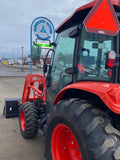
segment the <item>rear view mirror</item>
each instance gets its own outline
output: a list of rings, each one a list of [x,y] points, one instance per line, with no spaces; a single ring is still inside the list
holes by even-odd
[[[72,38],[76,37],[79,33],[78,29],[77,28],[75,29],[69,33],[69,37]]]
[[[97,43],[92,43],[92,48],[95,49],[106,49],[106,44],[104,43],[99,43],[95,42]]]
[[[98,49],[98,43],[92,43],[92,48],[94,49]]]

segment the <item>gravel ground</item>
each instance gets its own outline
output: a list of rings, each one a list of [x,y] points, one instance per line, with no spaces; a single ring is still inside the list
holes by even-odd
[[[7,98],[13,98],[22,97],[22,93],[24,84],[25,77],[0,77],[0,128],[1,126],[0,131],[0,160],[45,160],[44,157],[44,138],[39,132],[38,134],[34,139],[28,140],[25,139],[21,136],[19,128],[19,123],[18,118],[14,118],[6,119],[3,115],[4,99]]]

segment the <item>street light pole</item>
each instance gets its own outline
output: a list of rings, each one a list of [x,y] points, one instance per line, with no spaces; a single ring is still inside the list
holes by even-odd
[[[23,73],[23,48],[25,47],[21,47],[22,51],[22,66],[21,70]]]

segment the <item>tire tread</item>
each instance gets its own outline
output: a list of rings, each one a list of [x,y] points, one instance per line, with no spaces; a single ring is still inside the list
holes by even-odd
[[[38,121],[39,115],[37,110],[36,107],[37,104],[33,102],[26,102],[20,105],[19,114],[19,123],[22,136],[27,139],[33,138],[37,133],[38,131]],[[25,131],[22,130],[20,122],[20,112],[23,111],[25,116]]]

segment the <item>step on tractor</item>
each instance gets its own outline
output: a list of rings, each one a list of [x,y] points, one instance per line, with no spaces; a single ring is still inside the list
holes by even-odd
[[[22,99],[19,109],[19,118],[20,130],[23,137],[27,139],[32,138],[40,131],[45,138],[45,156],[46,160],[120,160],[120,71],[120,31],[120,0],[95,0],[79,8],[56,29],[57,36],[56,40],[53,44],[53,49],[49,50],[47,55],[44,60],[43,75],[29,74],[26,76]],[[51,61],[49,65],[47,64],[47,60],[51,51]]]

